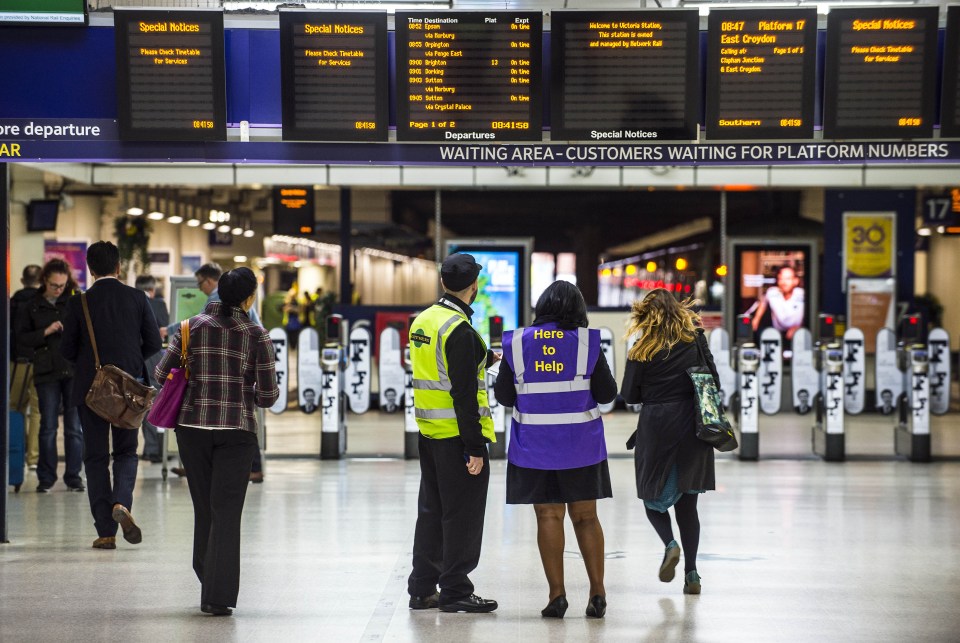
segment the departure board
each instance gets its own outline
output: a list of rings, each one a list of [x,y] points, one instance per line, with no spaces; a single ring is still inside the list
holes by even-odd
[[[284,140],[386,141],[388,137],[388,107],[387,12],[280,11],[281,65]]]
[[[938,17],[938,6],[832,9],[828,15],[823,129],[825,138],[904,138],[931,137],[933,129]]]
[[[413,12],[397,11],[395,15],[396,45],[397,119],[396,133],[398,141],[539,141],[542,137],[541,75],[542,17],[541,12]]]
[[[202,10],[114,9],[114,16],[117,69],[118,119],[121,140],[154,140],[179,141],[226,140],[226,130],[223,15],[222,10]]]
[[[954,138],[960,138],[960,6],[949,6],[947,12],[947,28],[944,52],[940,133],[941,137]]]
[[[551,140],[692,140],[698,138],[700,83],[698,10],[664,10],[660,11],[553,11],[551,18]]]
[[[706,111],[706,134],[708,139],[749,140],[769,138],[786,139],[812,138],[813,133],[817,22],[817,9],[765,9],[761,10],[711,10],[708,20],[708,37]]]

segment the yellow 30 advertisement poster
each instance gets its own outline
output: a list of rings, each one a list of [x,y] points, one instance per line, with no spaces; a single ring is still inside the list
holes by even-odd
[[[846,278],[873,278],[894,276],[895,226],[895,213],[891,212],[870,213],[866,212],[849,212],[844,214],[844,265]]]

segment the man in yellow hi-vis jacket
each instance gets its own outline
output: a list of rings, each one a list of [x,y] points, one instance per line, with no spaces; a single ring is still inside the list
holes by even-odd
[[[497,608],[496,601],[477,597],[468,575],[479,563],[489,475],[487,444],[496,440],[484,381],[486,368],[498,359],[471,325],[472,308],[478,289],[477,279],[481,268],[470,254],[456,253],[446,258],[441,267],[441,284],[445,293],[436,303],[418,316],[410,327],[410,356],[413,369],[414,407],[418,426],[421,479],[413,554],[413,570],[408,581],[411,609],[437,608],[449,612],[491,612]]]

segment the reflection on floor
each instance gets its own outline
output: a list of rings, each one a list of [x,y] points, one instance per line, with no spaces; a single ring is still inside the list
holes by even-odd
[[[453,641],[814,641],[956,641],[960,625],[957,536],[960,519],[960,465],[949,461],[925,465],[892,460],[831,463],[796,458],[745,463],[724,455],[717,464],[718,490],[701,498],[702,540],[699,565],[704,591],[700,597],[683,596],[681,577],[666,585],[656,579],[662,548],[635,497],[632,461],[622,456],[610,459],[615,498],[599,503],[606,538],[608,613],[601,622],[584,618],[588,587],[570,527],[567,538],[567,591],[571,606],[564,621],[546,621],[538,615],[548,598],[536,547],[536,525],[531,507],[504,505],[504,462],[493,462],[481,564],[472,577],[480,595],[500,600],[501,608],[490,616],[408,611],[404,580],[409,571],[419,474],[417,462],[393,458],[351,458],[341,461],[267,459],[266,482],[249,488],[243,526],[243,577],[238,609],[232,618],[210,618],[198,612],[199,586],[191,570],[192,508],[185,479],[159,480],[159,465],[142,466],[133,511],[145,534],[141,546],[119,542],[116,552],[90,549],[94,534],[85,497],[56,486],[50,494],[35,494],[32,479],[22,493],[8,496],[11,544],[0,545],[0,641]],[[400,418],[373,415],[351,425],[351,453],[401,453]],[[856,420],[857,441],[876,451],[891,439],[889,424]],[[774,438],[784,421],[764,417],[760,449],[789,450],[805,442]],[[634,416],[624,413],[611,424],[611,450],[620,453]],[[277,417],[308,436],[319,429],[290,415]],[[271,439],[293,451],[297,438],[278,429]],[[944,424],[938,430],[940,443],[956,445]]]

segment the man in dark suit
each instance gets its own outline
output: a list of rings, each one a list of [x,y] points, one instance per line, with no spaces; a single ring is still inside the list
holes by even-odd
[[[93,548],[114,549],[118,522],[126,540],[135,544],[141,541],[142,535],[130,512],[138,464],[138,432],[112,426],[85,406],[85,397],[94,379],[95,361],[80,298],[76,296],[68,300],[61,347],[62,354],[76,365],[71,402],[77,405],[83,430],[84,444],[84,463],[87,476],[88,495],[98,537],[93,544]],[[162,345],[157,323],[145,293],[119,282],[120,263],[119,252],[115,244],[100,240],[89,247],[85,258],[95,282],[85,294],[94,331],[101,364],[113,364],[136,378],[145,378],[144,360],[159,351]],[[109,465],[111,436],[113,448],[113,485],[111,481]]]

